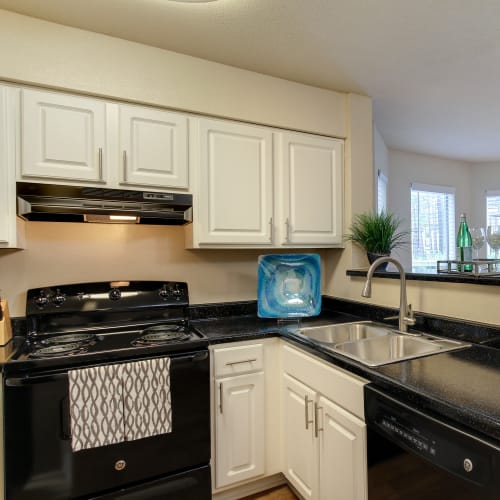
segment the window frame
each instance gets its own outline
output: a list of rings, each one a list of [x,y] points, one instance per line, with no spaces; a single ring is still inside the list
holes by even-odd
[[[452,186],[437,185],[412,182],[410,185],[410,202],[411,256],[412,270],[415,272],[427,272],[430,270],[436,270],[437,260],[454,260],[456,255],[455,232],[455,226],[456,214],[455,210],[456,202],[456,189]],[[436,238],[434,230],[430,238],[433,246],[437,244],[439,252],[439,245],[442,245],[441,252],[432,254],[426,259],[424,254],[424,258],[417,255],[418,249],[425,245],[416,245],[416,238],[420,239],[418,228],[416,230],[414,216],[415,212],[420,215],[422,212],[414,207],[414,192],[430,193],[447,196],[444,207],[446,220],[438,223],[438,232]],[[438,208],[434,216],[439,218],[440,214],[440,210]],[[422,223],[419,218],[416,224],[420,227]]]

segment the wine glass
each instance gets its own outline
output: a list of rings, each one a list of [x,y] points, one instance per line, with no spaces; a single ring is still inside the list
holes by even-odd
[[[500,248],[500,225],[490,225],[487,229],[487,241],[491,249],[494,250],[495,260],[499,259],[498,258],[498,251]],[[495,268],[497,267],[497,263],[495,263]]]
[[[485,240],[485,231],[483,227],[471,227],[470,232],[472,239],[472,246],[475,252],[475,260],[479,260],[479,250],[484,246]]]

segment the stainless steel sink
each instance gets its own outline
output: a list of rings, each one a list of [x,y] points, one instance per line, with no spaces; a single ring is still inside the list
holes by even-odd
[[[358,322],[326,325],[314,327],[301,328],[297,333],[319,343],[332,344],[336,344],[355,341],[388,335],[389,330],[383,325],[379,325],[373,322],[368,321],[364,322]]]
[[[313,343],[320,345],[325,348],[354,359],[368,366],[377,366],[463,348],[471,345],[464,342],[447,339],[430,335],[415,333],[410,334],[397,331],[379,323],[367,321],[349,323],[324,325],[315,327],[300,328],[295,334],[307,338]]]
[[[374,366],[417,357],[442,351],[441,346],[435,343],[424,340],[417,337],[410,337],[403,334],[391,334],[384,337],[375,338],[360,342],[347,342],[336,346],[336,350],[339,352],[356,359],[370,366]]]

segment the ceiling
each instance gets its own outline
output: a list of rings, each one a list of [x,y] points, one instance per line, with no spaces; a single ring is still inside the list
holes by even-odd
[[[500,2],[495,0],[219,0],[206,3],[183,3],[165,0],[0,0],[0,7],[15,12],[158,47],[323,88],[363,94],[373,98],[375,124],[388,146],[397,149],[474,162],[500,160]]]

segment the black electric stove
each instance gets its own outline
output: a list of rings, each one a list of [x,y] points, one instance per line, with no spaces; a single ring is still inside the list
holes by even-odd
[[[175,353],[208,347],[208,340],[189,323],[188,312],[189,301],[187,284],[182,282],[139,281],[118,281],[64,285],[32,289],[28,290],[26,307],[27,333],[25,339],[5,368],[6,372],[47,369],[92,364],[142,356]]]
[[[211,498],[210,451],[210,365],[207,339],[190,325],[188,288],[185,282],[157,281],[118,281],[63,285],[32,289],[27,292],[26,318],[27,331],[11,359],[3,365],[3,413],[6,469],[5,500],[35,500],[48,497],[52,500],[118,498],[123,499],[182,500]],[[110,444],[99,444],[76,450],[73,444],[73,414],[70,401],[70,379],[72,374],[100,370],[115,373],[116,365],[123,365],[122,373],[138,373],[127,367],[149,365],[168,367],[168,382],[153,391],[155,375],[143,370],[140,377],[111,383],[110,399],[121,393],[114,386],[123,387],[124,394],[132,387],[140,389],[127,393],[127,404],[112,413],[113,422],[147,420],[155,416],[154,407],[142,406],[144,391],[153,399],[168,391],[171,402],[166,414],[171,423],[170,430],[155,431],[146,437],[130,437],[127,430],[116,427],[126,436]],[[80,390],[91,405],[90,418],[107,405],[98,406],[92,399],[96,394],[110,390],[97,379]]]

